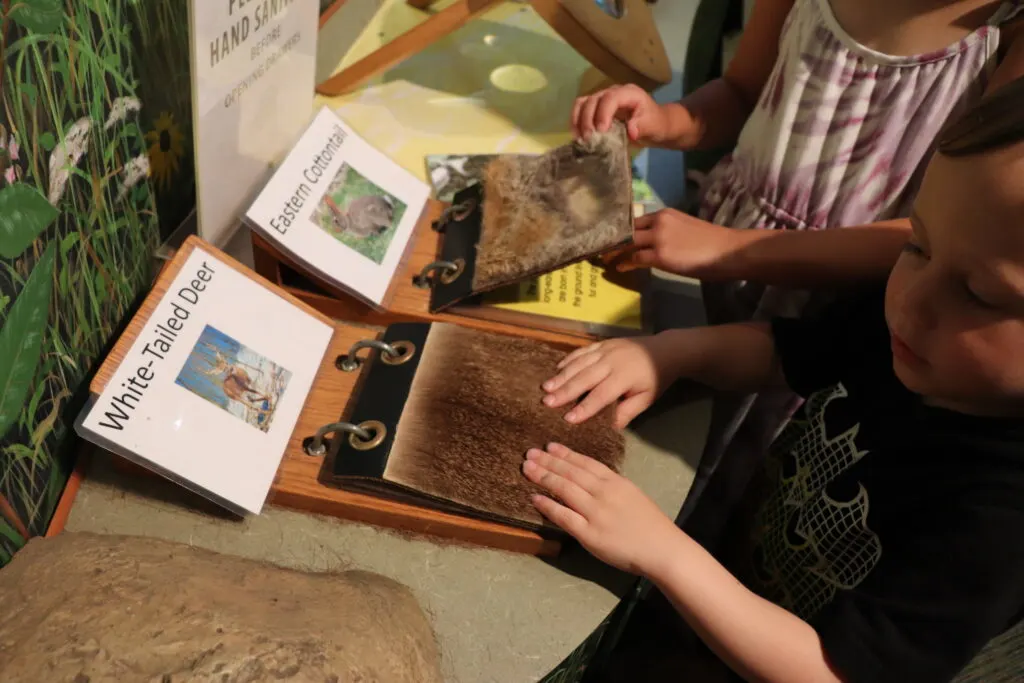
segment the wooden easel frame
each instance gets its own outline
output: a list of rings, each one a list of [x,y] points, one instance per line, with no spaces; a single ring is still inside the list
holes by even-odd
[[[635,83],[648,91],[671,81],[671,69],[660,37],[655,26],[646,0],[620,0],[627,7],[621,19],[617,19],[603,13],[593,0],[529,0],[529,5],[568,43],[597,69],[613,82]],[[317,85],[316,92],[326,96],[337,96],[350,92],[374,77],[428,47],[506,0],[458,0],[360,60]],[[321,29],[346,0],[339,0],[321,15]],[[409,5],[421,10],[428,10],[437,0],[406,0]]]

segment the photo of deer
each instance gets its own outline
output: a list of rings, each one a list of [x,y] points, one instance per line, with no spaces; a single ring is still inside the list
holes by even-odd
[[[344,244],[377,264],[382,262],[406,209],[406,205],[370,181],[349,165],[343,164],[333,179],[310,218],[313,223]]]
[[[291,377],[289,371],[248,348],[208,324],[203,331],[176,379],[177,384],[262,431],[267,432],[271,425],[274,413]]]

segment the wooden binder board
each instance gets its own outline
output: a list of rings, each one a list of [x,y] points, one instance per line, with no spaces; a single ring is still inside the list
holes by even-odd
[[[303,269],[253,231],[252,238],[255,271],[290,295],[332,318],[360,324],[382,326],[397,322],[449,322],[470,328],[507,334],[574,347],[584,346],[595,341],[595,337],[560,333],[463,316],[456,313],[431,313],[429,309],[430,290],[416,287],[412,279],[428,264],[437,260],[440,235],[429,225],[441,215],[443,204],[430,199],[428,207],[413,234],[413,245],[403,265],[396,274],[393,297],[386,312],[378,311],[342,292],[332,292],[324,285],[299,286],[287,281],[286,268],[301,275]]]
[[[355,341],[378,337],[381,331],[337,323],[319,311],[252,272],[222,252],[194,236],[190,236],[170,263],[163,270],[139,310],[102,364],[89,388],[94,395],[103,391],[192,250],[199,246],[239,272],[251,278],[327,324],[335,325],[336,330],[287,447],[268,500],[273,505],[411,532],[436,536],[509,551],[545,556],[556,555],[561,547],[560,539],[543,537],[536,532],[346,491],[322,484],[319,478],[332,470],[324,457],[309,456],[302,447],[304,439],[313,436],[320,427],[349,414],[362,372],[343,372],[335,367],[335,358],[346,353]],[[142,467],[118,458],[120,468],[157,476]]]

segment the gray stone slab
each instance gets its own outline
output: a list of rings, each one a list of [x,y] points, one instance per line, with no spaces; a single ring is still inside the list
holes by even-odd
[[[584,640],[614,608],[631,583],[631,577],[606,567],[575,545],[568,546],[554,563],[529,556],[415,538],[369,526],[268,507],[263,514],[240,521],[224,517],[169,483],[129,478],[112,469],[107,456],[99,456],[79,493],[66,527],[70,530],[157,537],[293,568],[314,571],[362,569],[383,574],[408,586],[426,610],[439,639],[445,680],[461,683],[525,683],[539,680]],[[652,497],[666,513],[674,517],[686,496],[705,440],[710,404],[706,400],[669,408],[648,417],[627,439],[625,473]]]

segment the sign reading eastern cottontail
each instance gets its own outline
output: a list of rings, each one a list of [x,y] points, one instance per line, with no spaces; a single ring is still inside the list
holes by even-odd
[[[357,237],[363,238],[381,234],[391,227],[394,217],[394,201],[385,196],[369,195],[356,198],[349,203],[347,209],[343,211],[328,195],[323,198],[331,213],[333,221],[333,226],[337,232],[346,232]]]

